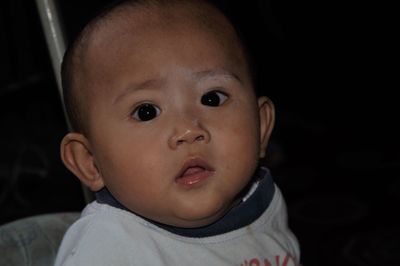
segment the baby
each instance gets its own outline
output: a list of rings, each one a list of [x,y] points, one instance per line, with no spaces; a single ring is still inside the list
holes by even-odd
[[[274,123],[274,106],[267,97],[256,97],[248,59],[244,47],[233,26],[219,10],[205,1],[187,0],[141,0],[135,1],[122,1],[106,10],[87,25],[65,55],[62,68],[65,104],[74,130],[62,139],[61,154],[64,164],[87,186],[96,193],[96,200],[85,208],[81,217],[66,233],[56,259],[57,265],[299,265],[299,250],[297,241],[287,226],[285,204],[267,169],[258,166],[259,159],[263,157]]]

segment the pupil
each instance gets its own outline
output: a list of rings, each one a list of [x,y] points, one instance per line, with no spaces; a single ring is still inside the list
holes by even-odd
[[[144,105],[140,107],[138,111],[138,115],[139,119],[143,121],[147,121],[152,119],[156,117],[157,115],[157,111],[155,107],[153,105],[149,104],[144,104]]]
[[[220,99],[217,93],[213,92],[209,92],[202,97],[201,102],[202,104],[210,106],[219,106],[220,102]]]

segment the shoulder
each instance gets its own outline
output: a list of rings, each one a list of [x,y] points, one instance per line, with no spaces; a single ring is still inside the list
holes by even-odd
[[[144,237],[146,228],[140,222],[140,218],[128,212],[106,205],[95,203],[90,203],[82,213],[82,217],[69,228],[63,240],[57,255],[56,265],[125,265],[129,264],[129,258],[125,255],[136,253],[133,238]]]

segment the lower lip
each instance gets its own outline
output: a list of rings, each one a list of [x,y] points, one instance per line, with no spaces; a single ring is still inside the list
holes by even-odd
[[[185,187],[192,187],[196,185],[198,185],[210,177],[213,173],[212,171],[204,170],[197,172],[192,174],[180,177],[176,180],[176,183]]]

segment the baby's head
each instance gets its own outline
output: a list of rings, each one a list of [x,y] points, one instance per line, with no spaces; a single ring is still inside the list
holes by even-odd
[[[139,1],[124,1],[98,17],[87,26],[67,53],[63,65],[63,78],[66,106],[75,132],[65,135],[61,145],[61,155],[66,166],[86,185],[93,191],[98,191],[105,186],[120,203],[133,212],[158,222],[180,227],[196,227],[208,225],[218,219],[233,207],[237,198],[250,182],[257,167],[259,158],[264,156],[265,150],[274,122],[274,111],[272,103],[265,97],[257,98],[254,91],[247,58],[242,44],[233,26],[219,10],[204,1],[189,0],[143,0]]]

